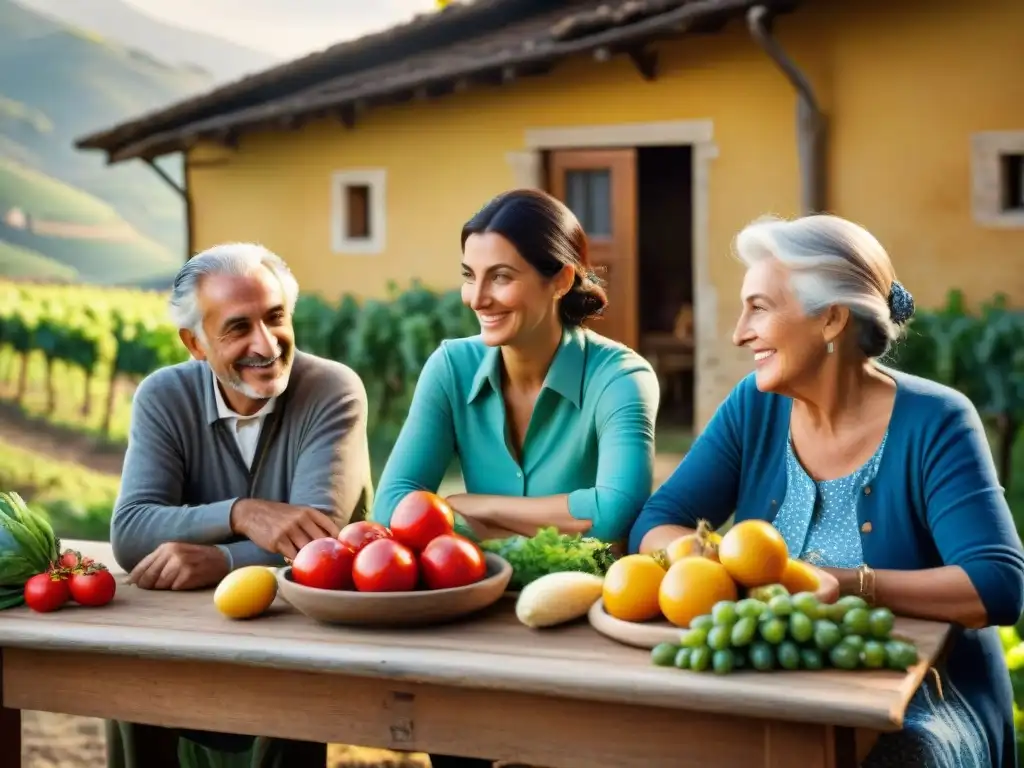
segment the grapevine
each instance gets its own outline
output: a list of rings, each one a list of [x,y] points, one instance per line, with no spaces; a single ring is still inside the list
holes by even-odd
[[[81,414],[86,417],[92,409],[92,384],[100,376],[110,377],[110,393],[115,393],[118,379],[124,377],[136,379],[163,365],[184,360],[187,355],[166,315],[166,295],[154,292],[83,285],[49,285],[0,283],[0,348],[7,346],[14,354],[18,371],[0,372],[7,377],[16,376],[15,400],[20,404],[27,391],[30,355],[40,353],[46,363],[47,414],[55,408],[55,381],[60,375],[60,366],[79,369],[85,374],[85,388],[81,395]],[[113,394],[108,398],[104,432],[108,431],[113,400]]]
[[[109,437],[118,381],[136,382],[156,369],[188,359],[188,354],[167,314],[167,293],[83,285],[44,285],[0,281],[0,347],[8,367],[0,366],[0,380],[7,382],[15,400],[22,405],[29,385],[30,358],[45,359],[46,415],[52,413],[62,370],[73,368],[85,372],[85,390],[74,395],[82,418],[92,413],[92,383],[102,379],[109,381],[101,432]],[[348,294],[335,304],[313,293],[301,295],[294,316],[296,346],[301,350],[346,363],[360,374],[368,391],[371,408],[368,427],[376,456],[386,456],[406,416],[415,385],[424,364],[444,339],[470,336],[480,331],[473,313],[464,306],[458,290],[435,292],[414,281],[404,292],[392,284],[385,298],[359,300]]]

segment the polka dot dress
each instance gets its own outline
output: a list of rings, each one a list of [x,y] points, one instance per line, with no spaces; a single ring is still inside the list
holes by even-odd
[[[875,476],[886,444],[887,433],[873,456],[859,469],[847,476],[831,480],[815,481],[807,473],[796,456],[791,440],[787,440],[787,494],[774,523],[786,541],[790,552],[812,564],[842,568],[855,568],[863,562],[857,512],[858,498]]]
[[[887,434],[872,457],[856,471],[842,478],[817,482],[808,475],[796,455],[791,440],[787,440],[787,493],[774,524],[786,541],[789,551],[799,558],[822,567],[855,568],[864,563],[858,519],[858,503],[866,488],[875,478],[886,444]],[[902,731],[882,734],[860,768],[989,768],[989,754],[982,723],[968,703],[947,677],[943,676],[941,697],[933,675],[928,675],[909,703]]]

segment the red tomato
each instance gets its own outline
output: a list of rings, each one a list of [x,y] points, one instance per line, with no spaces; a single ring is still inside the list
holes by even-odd
[[[406,495],[395,508],[389,525],[394,539],[416,552],[422,552],[429,542],[437,536],[453,533],[454,529],[454,513],[448,503],[438,495],[427,491],[415,491]]]
[[[76,550],[66,549],[60,556],[56,564],[62,568],[73,569],[81,567],[86,567],[91,565],[95,562],[92,558],[86,557]]]
[[[350,545],[357,553],[368,543],[381,538],[391,538],[392,535],[388,528],[378,523],[370,521],[358,521],[345,526],[338,535],[339,540]]]
[[[486,574],[486,563],[483,552],[475,543],[458,534],[449,534],[436,537],[431,541],[420,555],[419,562],[425,585],[430,589],[442,589],[465,586],[480,581]]]
[[[419,568],[414,554],[409,548],[390,538],[375,540],[367,545],[356,555],[353,568],[353,578],[357,590],[365,592],[394,592],[413,591],[416,587],[419,576]]]
[[[352,573],[355,551],[351,545],[331,537],[323,537],[309,542],[300,549],[292,563],[292,576],[295,582],[304,586],[321,589],[336,590],[349,590],[353,588]]]
[[[72,573],[68,580],[71,596],[73,600],[83,606],[96,607],[105,605],[113,600],[116,590],[116,582],[110,571],[102,567],[92,566],[85,571]]]
[[[24,599],[29,608],[38,612],[50,612],[58,609],[70,600],[70,594],[68,581],[60,576],[48,572],[37,574],[28,579],[24,586]]]

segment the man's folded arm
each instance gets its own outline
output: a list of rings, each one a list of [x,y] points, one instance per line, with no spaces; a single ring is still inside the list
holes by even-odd
[[[179,443],[175,440],[171,423],[154,390],[153,380],[145,380],[137,390],[133,400],[128,446],[123,466],[121,487],[112,515],[110,536],[114,559],[127,572],[163,543],[173,541],[214,545],[232,538],[230,519],[232,508],[237,499],[231,498],[201,505],[182,505],[181,500],[185,479],[185,466]]]

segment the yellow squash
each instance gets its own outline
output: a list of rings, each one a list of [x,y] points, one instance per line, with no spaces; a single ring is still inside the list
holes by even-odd
[[[214,605],[224,615],[233,619],[244,619],[256,617],[266,611],[275,600],[278,588],[274,571],[264,566],[246,566],[233,571],[223,578],[214,592]]]

